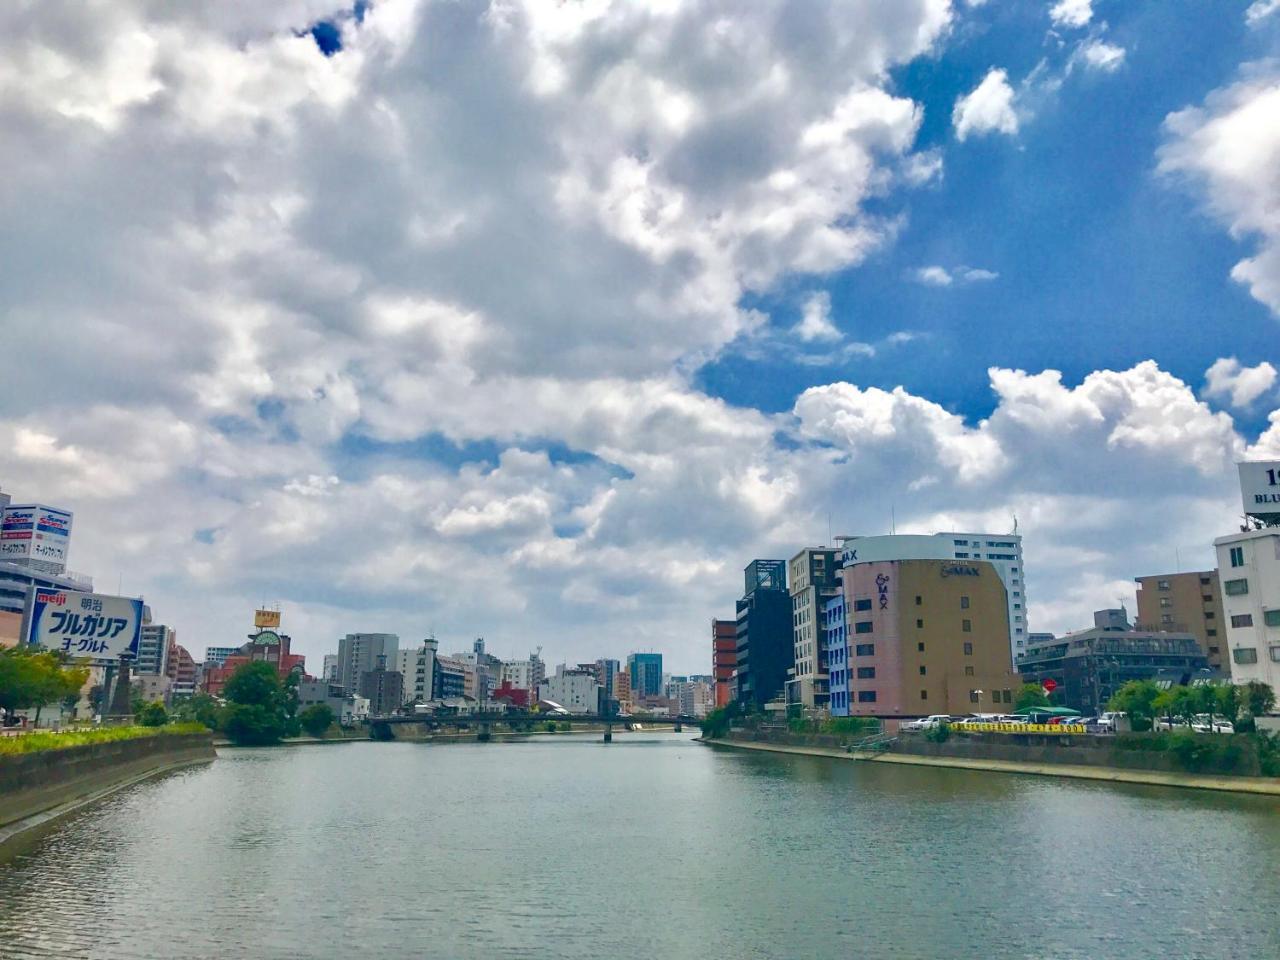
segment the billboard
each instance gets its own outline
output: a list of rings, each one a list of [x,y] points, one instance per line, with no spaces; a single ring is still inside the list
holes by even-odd
[[[12,504],[4,508],[0,521],[0,560],[34,560],[65,566],[67,560],[73,517],[71,512],[39,504]]]
[[[1243,462],[1238,464],[1244,514],[1268,521],[1280,520],[1280,460]]]
[[[278,628],[281,624],[281,612],[276,610],[259,609],[255,611],[254,626],[260,628]]]
[[[40,645],[48,649],[64,651],[73,657],[87,657],[103,660],[114,660],[125,654],[136,657],[143,616],[143,600],[74,591],[36,588],[33,595],[27,638],[29,643]]]

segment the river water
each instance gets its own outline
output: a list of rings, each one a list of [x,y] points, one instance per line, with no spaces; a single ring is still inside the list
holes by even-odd
[[[27,852],[0,865],[0,958],[376,958],[389,957],[634,958],[1280,958],[1280,804],[1274,799],[722,750],[694,743],[688,734],[636,733],[603,745],[596,737],[561,736],[492,744],[350,743],[315,747],[220,751],[218,761],[138,785],[67,820]]]

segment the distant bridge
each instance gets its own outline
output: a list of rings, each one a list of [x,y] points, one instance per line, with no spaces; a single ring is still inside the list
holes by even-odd
[[[641,725],[672,726],[675,732],[682,732],[684,725],[699,725],[699,718],[683,715],[672,717],[624,716],[607,716],[596,714],[564,714],[540,712],[508,711],[499,713],[394,715],[369,718],[371,737],[376,740],[396,740],[394,729],[398,726],[419,725],[434,729],[445,727],[477,731],[477,739],[483,742],[490,739],[495,725],[506,725],[512,732],[535,732],[538,726],[547,722],[604,725],[604,742],[611,742],[614,726],[629,730]]]

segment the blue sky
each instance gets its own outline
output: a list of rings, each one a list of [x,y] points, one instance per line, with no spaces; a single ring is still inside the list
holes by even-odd
[[[991,527],[1024,532],[1030,628],[1069,630],[1133,591],[1133,576],[1212,562],[1212,538],[1235,525],[1234,461],[1280,454],[1280,2],[873,0],[547,4],[538,0],[385,0],[169,5],[119,0],[88,20],[72,0],[0,8],[0,263],[0,318],[10,342],[46,344],[0,377],[0,488],[76,512],[70,565],[145,598],[195,653],[242,638],[256,602],[274,602],[312,665],[349,630],[394,631],[410,644],[434,629],[446,649],[466,649],[477,634],[505,657],[542,645],[552,663],[660,649],[679,673],[708,670],[710,618],[731,613],[745,564],[849,533]]]
[[[1274,316],[1228,275],[1249,245],[1233,239],[1205,214],[1201,198],[1155,170],[1165,117],[1233,79],[1241,62],[1275,55],[1277,28],[1250,29],[1241,13],[1248,4],[1104,2],[1094,4],[1107,41],[1126,48],[1125,64],[1112,75],[1074,71],[1056,92],[1037,95],[1033,113],[1016,136],[955,141],[951,106],[994,66],[1005,67],[1016,85],[1041,68],[1059,77],[1072,49],[1057,44],[1071,32],[1052,31],[1045,3],[990,3],[972,12],[973,22],[937,56],[918,59],[894,72],[895,87],[925,109],[918,144],[945,151],[946,172],[939,181],[883,204],[889,214],[905,213],[907,224],[894,243],[859,265],[818,283],[807,277],[760,303],[785,325],[799,313],[798,293],[820,286],[831,290],[833,323],[857,339],[873,340],[902,328],[927,334],[928,339],[874,358],[858,357],[839,367],[807,368],[776,362],[754,362],[731,350],[701,373],[705,388],[732,401],[774,410],[789,409],[796,394],[835,375],[886,388],[901,384],[973,419],[987,415],[994,404],[985,375],[988,365],[1060,369],[1071,382],[1102,366],[1127,367],[1148,357],[1195,385],[1217,357],[1235,355],[1248,366],[1280,355]],[[910,271],[927,264],[978,266],[999,273],[996,281],[943,289],[904,282]],[[1267,410],[1247,411],[1242,423],[1259,430]]]

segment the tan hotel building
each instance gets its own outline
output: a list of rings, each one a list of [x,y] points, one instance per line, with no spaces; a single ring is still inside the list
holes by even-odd
[[[991,563],[977,560],[894,560],[847,564],[841,572],[844,598],[845,639],[829,645],[833,715],[909,717],[946,713],[953,714],[1010,712],[1020,679],[1009,667],[1009,602],[1004,583]]]
[[[1138,630],[1190,633],[1195,636],[1207,656],[1211,668],[1224,669],[1225,627],[1222,614],[1223,606],[1218,571],[1214,570],[1140,577],[1136,579],[1137,585]]]

